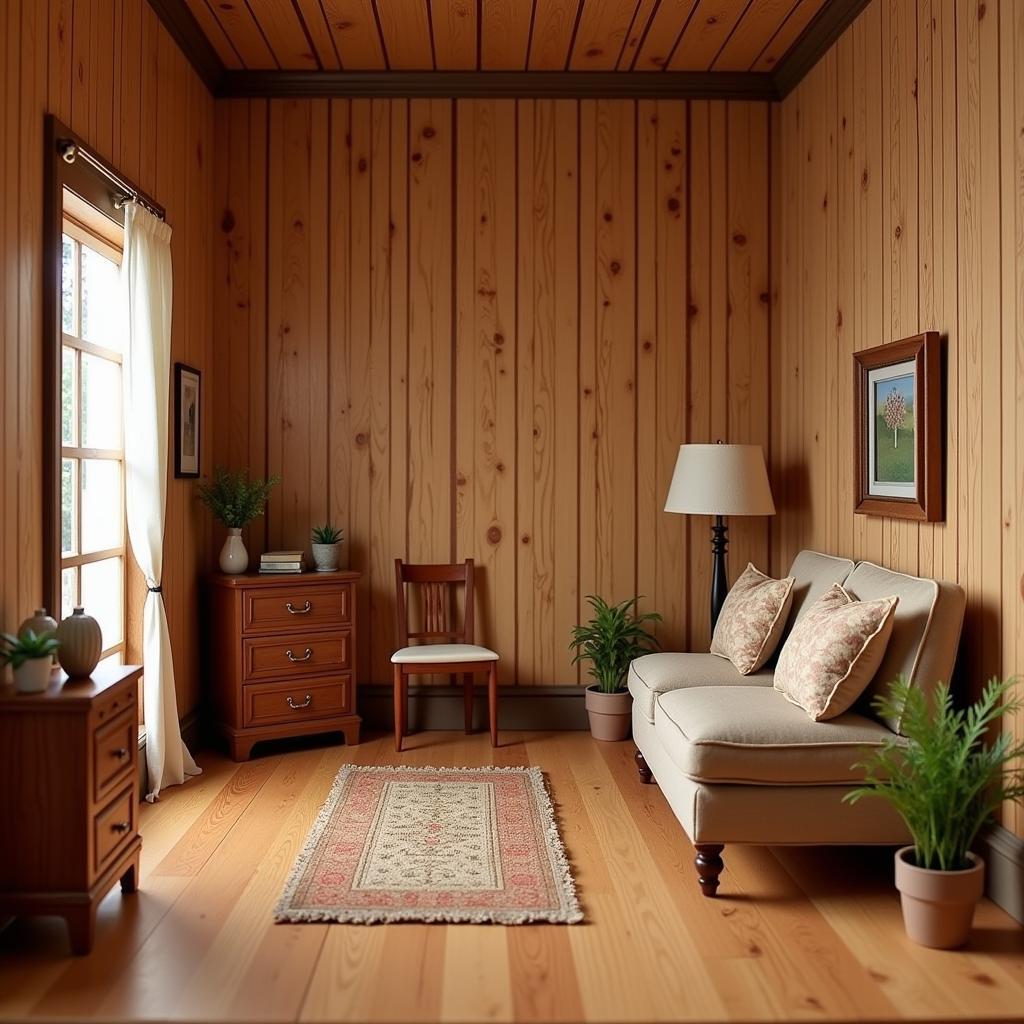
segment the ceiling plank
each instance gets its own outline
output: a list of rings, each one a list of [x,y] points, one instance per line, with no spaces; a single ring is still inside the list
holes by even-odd
[[[481,6],[482,12],[480,67],[487,70],[525,70],[527,62],[533,7],[531,0],[490,0]]]
[[[232,42],[242,62],[244,68],[248,70],[270,70],[278,67],[277,62],[244,0],[218,0],[212,6],[213,12],[225,33]]]
[[[230,40],[208,6],[207,0],[187,0],[187,5],[205,37],[213,47],[223,66],[233,70],[242,68],[242,63]]]
[[[433,32],[435,61],[438,70],[473,70],[477,68],[478,54],[477,49],[477,6],[475,0],[430,0],[431,22]]]
[[[290,0],[262,0],[250,7],[280,67],[297,70],[316,70],[319,66],[317,56],[300,19]]]
[[[799,0],[757,0],[750,5],[714,62],[711,69],[718,71],[744,71],[750,68],[764,47],[765,41],[771,39]]]
[[[432,70],[434,62],[427,4],[427,0],[375,0],[375,7],[384,42],[388,66],[396,70]]]
[[[322,0],[324,12],[343,68],[347,70],[383,70],[387,66],[382,42],[373,6],[372,0]]]
[[[562,70],[567,67],[573,36],[584,0],[536,0],[533,31],[530,46],[528,68],[532,71],[549,71]]]
[[[571,70],[609,71],[615,68],[638,6],[637,0],[585,0],[569,64]]]
[[[325,10],[320,0],[295,0],[299,14],[304,24],[305,30],[314,47],[319,66],[325,70],[339,70],[341,66],[338,55],[326,18]]]
[[[664,70],[668,64],[678,41],[694,12],[696,0],[662,0],[652,20],[634,66],[635,70],[648,70],[653,71]]]
[[[631,70],[634,65],[653,13],[659,5],[660,0],[640,0],[635,12],[616,66],[618,70]]]
[[[759,56],[751,69],[757,71],[773,71],[824,5],[825,0],[801,0],[799,6],[791,13]]]
[[[750,0],[701,0],[686,28],[669,64],[669,70],[707,71],[749,5]]]

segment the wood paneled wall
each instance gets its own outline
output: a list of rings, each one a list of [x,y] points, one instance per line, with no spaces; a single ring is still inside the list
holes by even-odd
[[[667,619],[660,635],[669,648],[706,643],[710,556],[708,523],[661,512],[680,441],[768,441],[769,229],[769,112],[766,104],[650,101],[258,100],[217,104],[217,205],[221,231],[216,287],[216,446],[221,463],[284,476],[266,515],[248,534],[252,549],[308,544],[310,524],[330,517],[345,529],[349,564],[363,571],[361,679],[387,682],[393,640],[393,560],[478,560],[478,636],[502,656],[504,681],[529,685],[577,682],[566,645],[589,592],[617,600],[639,593]],[[767,560],[768,527],[761,520],[735,523],[731,567]]]
[[[942,0],[875,0],[787,100],[773,112],[773,266],[778,297],[773,328],[773,465],[779,513],[773,531],[775,568],[781,570],[799,547],[812,546],[914,573],[949,578],[965,586],[969,602],[961,660],[964,676],[973,692],[990,676],[1024,670],[1024,246],[1024,4],[1008,0],[979,3]],[[852,514],[852,351],[935,329],[946,339],[946,517],[943,523],[919,525]],[[1004,819],[1024,836],[1024,810],[1008,808]],[[1024,717],[1018,716],[1016,734],[1024,737]]]
[[[213,267],[212,208],[213,101],[146,2],[124,0],[6,0],[0,16],[0,136],[5,141],[0,154],[0,567],[0,626],[13,630],[42,600],[42,214],[44,113],[52,112],[164,205],[173,230],[174,292],[172,358],[210,371]],[[211,532],[205,512],[193,502],[193,483],[169,479],[163,586],[178,681],[179,710],[184,714],[199,702],[199,628],[197,575],[210,564]],[[207,459],[213,442],[207,419],[201,442]],[[216,396],[207,393],[207,410]]]

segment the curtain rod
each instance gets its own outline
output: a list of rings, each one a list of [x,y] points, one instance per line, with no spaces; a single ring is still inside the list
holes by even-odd
[[[111,194],[114,208],[120,210],[129,202],[136,202],[160,220],[165,220],[164,210],[157,206],[133,186],[126,181],[84,147],[69,139],[60,139],[58,143],[58,149],[63,160],[69,164],[74,164],[79,157],[93,169],[114,186],[116,190]]]

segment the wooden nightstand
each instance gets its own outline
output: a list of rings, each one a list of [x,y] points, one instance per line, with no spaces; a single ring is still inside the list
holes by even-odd
[[[0,846],[0,913],[18,915],[51,914],[66,918],[73,952],[83,954],[92,950],[97,905],[119,879],[126,894],[137,890],[141,841],[138,831],[138,766],[139,732],[137,692],[141,666],[109,666],[98,669],[90,680],[68,682],[65,673],[54,669],[48,689],[40,694],[17,694],[9,683],[0,687],[0,818],[6,834]]]
[[[263,740],[340,731],[350,745],[358,743],[360,719],[356,713],[355,651],[357,634],[355,584],[361,574],[341,571],[328,573],[309,572],[300,575],[270,576],[251,573],[238,576],[215,575],[209,578],[210,610],[207,643],[210,669],[208,679],[219,731],[226,737],[234,760],[247,760],[255,743]]]

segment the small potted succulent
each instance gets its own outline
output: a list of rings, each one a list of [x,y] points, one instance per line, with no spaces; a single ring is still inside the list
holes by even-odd
[[[872,702],[881,717],[900,721],[905,743],[893,737],[857,767],[865,771],[865,782],[843,798],[851,803],[872,795],[887,800],[904,819],[914,842],[896,852],[895,881],[900,894],[905,928],[910,938],[923,946],[947,949],[963,945],[969,938],[975,906],[983,891],[984,863],[970,850],[978,833],[1002,803],[1024,798],[1024,768],[1012,766],[1024,756],[1024,743],[1014,744],[1007,731],[986,742],[989,726],[1024,706],[1024,701],[1008,697],[1016,679],[990,681],[977,701],[965,709],[955,709],[948,684],[939,685],[931,699],[901,678],[890,685],[890,692]]]
[[[222,467],[215,467],[211,481],[199,483],[198,492],[200,498],[218,520],[228,528],[228,534],[219,556],[220,569],[226,574],[243,574],[248,566],[248,555],[241,537],[241,530],[251,520],[264,514],[267,501],[272,490],[280,481],[280,477],[274,476],[266,480],[250,480],[247,471],[231,472]]]
[[[312,531],[312,553],[317,572],[331,572],[338,570],[340,553],[340,546],[343,539],[343,531],[328,523],[319,526],[315,526]]]
[[[7,633],[0,635],[0,663],[12,665],[15,689],[23,693],[38,693],[46,690],[50,680],[53,656],[59,645],[52,632],[37,633],[30,628],[25,628],[18,637]]]
[[[592,736],[600,740],[625,740],[630,730],[631,699],[626,686],[626,675],[632,660],[658,649],[658,640],[647,631],[646,624],[661,622],[661,615],[654,612],[637,615],[635,609],[640,597],[632,597],[613,606],[597,595],[588,595],[586,599],[595,613],[588,623],[573,627],[570,649],[575,651],[572,664],[590,661],[589,673],[597,683],[587,687],[585,698]]]

